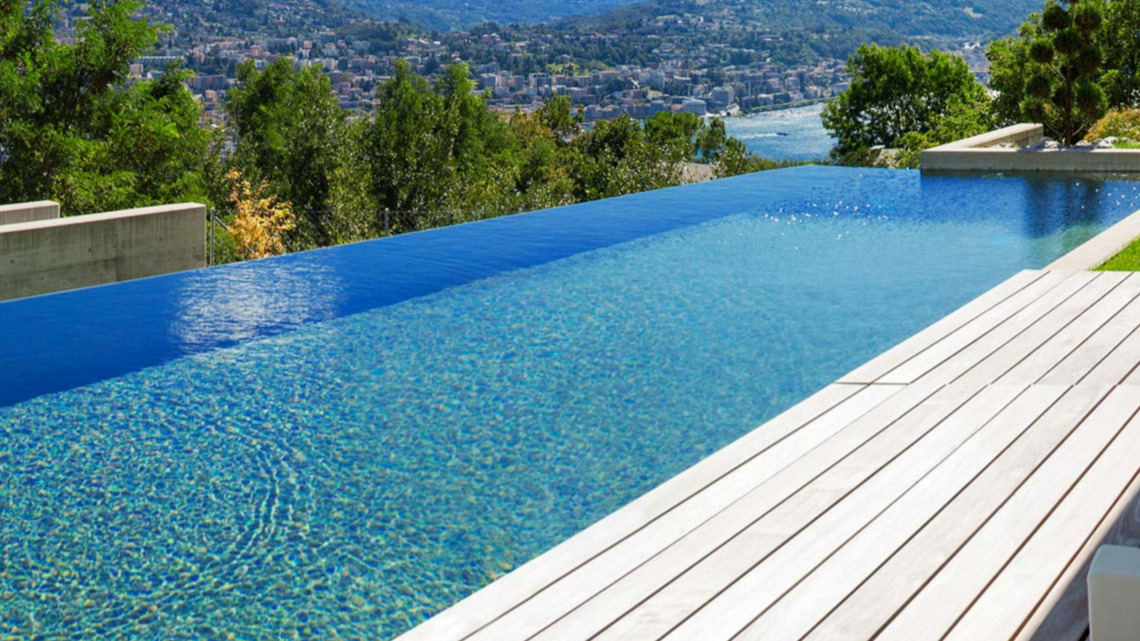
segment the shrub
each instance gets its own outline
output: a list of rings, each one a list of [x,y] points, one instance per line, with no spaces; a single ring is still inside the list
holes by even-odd
[[[1109,137],[1113,137],[1140,141],[1140,109],[1124,109],[1111,111],[1095,123],[1090,129],[1086,137],[1090,141]]]

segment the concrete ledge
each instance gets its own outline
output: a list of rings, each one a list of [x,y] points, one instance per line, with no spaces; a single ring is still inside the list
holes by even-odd
[[[1062,271],[1084,271],[1098,268],[1115,256],[1140,236],[1140,210],[1130,215],[1110,228],[1099,234],[1046,267],[1047,270]]]
[[[1088,574],[1090,629],[1092,641],[1134,641],[1140,637],[1140,549],[1120,546],[1103,546],[1097,551]]]
[[[988,148],[1007,143],[1022,147],[1030,145],[1044,137],[1044,126],[1040,124],[1022,123],[953,142],[932,149],[927,151],[937,151]]]
[[[60,215],[60,209],[59,204],[52,201],[39,201],[35,202],[13,204],[0,206],[0,225],[46,220],[58,219]]]
[[[0,226],[0,300],[4,300],[205,267],[205,206],[197,204],[179,204]]]
[[[1082,149],[1038,150],[1025,148],[1043,137],[1045,128],[1038,124],[1019,124],[926,150],[921,153],[921,166],[924,171],[1064,171],[1131,172],[1140,171],[1140,150],[1122,149]],[[997,147],[1003,144],[1010,144],[1016,147]]]

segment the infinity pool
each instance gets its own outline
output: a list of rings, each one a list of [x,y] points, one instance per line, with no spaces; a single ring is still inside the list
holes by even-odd
[[[0,304],[0,635],[82,638],[390,638],[406,630],[664,481],[865,361],[1023,268],[1040,268],[1140,206],[1140,185],[1106,177],[924,176],[912,172],[805,167],[692,186],[280,258]]]

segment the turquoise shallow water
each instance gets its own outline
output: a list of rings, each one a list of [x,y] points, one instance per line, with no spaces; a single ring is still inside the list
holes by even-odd
[[[585,215],[617,206],[650,216],[665,204],[730,207],[723,215],[382,304],[346,313],[350,276],[334,277],[338,251],[151,281],[146,287],[180,303],[161,324],[178,344],[213,346],[142,367],[134,360],[113,376],[0,406],[0,634],[74,638],[390,638],[621,506],[1022,268],[1041,267],[1140,205],[1139,185],[1115,179],[975,176],[920,177],[917,173],[808,168],[575,208]],[[71,299],[65,295],[0,306],[4,321],[62,311]],[[35,362],[36,345],[0,343],[1,383],[20,363]],[[121,305],[142,286],[92,289],[107,306]],[[740,191],[764,184],[768,198],[741,208]],[[354,284],[386,283],[390,273],[356,273]],[[501,223],[542,228],[545,214]],[[494,254],[522,251],[522,240],[496,247]],[[296,322],[265,324],[278,309]],[[385,252],[386,240],[349,251]]]

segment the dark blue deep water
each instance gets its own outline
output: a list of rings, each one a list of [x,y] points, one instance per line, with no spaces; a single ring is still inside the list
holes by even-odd
[[[1140,185],[1107,177],[921,176],[916,172],[805,167],[674,189],[302,254],[0,304],[0,635],[87,638],[378,638],[394,636],[616,509],[1021,269],[1042,267],[1140,206]]]

